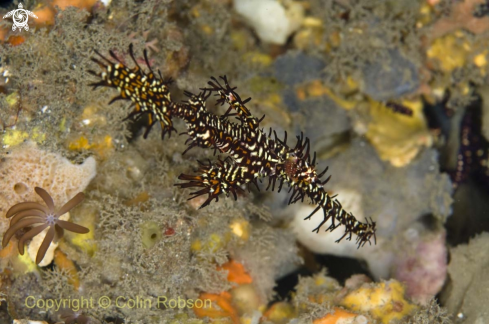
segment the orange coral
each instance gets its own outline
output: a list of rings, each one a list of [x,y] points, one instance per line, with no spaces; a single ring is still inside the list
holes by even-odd
[[[82,9],[90,10],[95,3],[98,1],[96,0],[54,0],[52,3],[53,7],[57,6],[62,10],[66,9],[66,8],[71,6],[76,7]]]
[[[43,6],[32,11],[38,17],[35,21],[36,25],[41,26],[49,25],[53,25],[55,21],[54,16],[55,16],[55,12],[53,8],[49,6]]]
[[[205,293],[200,294],[199,299],[204,300],[210,300],[220,308],[218,308],[213,305],[209,308],[193,308],[195,315],[200,318],[207,317],[215,319],[220,318],[226,317],[230,317],[233,323],[238,324],[240,323],[239,317],[231,302],[231,294],[227,292],[223,292],[219,294],[215,294]]]
[[[232,260],[217,268],[218,271],[224,270],[228,270],[228,275],[227,280],[234,283],[241,284],[248,284],[252,283],[252,279],[250,275],[246,272],[242,264],[233,260]]]
[[[357,315],[344,310],[339,308],[335,308],[333,313],[330,313],[323,317],[315,320],[314,319],[313,324],[328,324],[345,323],[347,318],[348,319],[352,319],[357,316]]]
[[[21,35],[12,35],[8,38],[8,42],[13,46],[17,46],[20,45],[25,42],[25,37]]]
[[[0,42],[2,42],[6,40],[7,39],[8,31],[10,31],[6,28],[0,27]]]
[[[201,293],[199,298],[203,300],[208,299],[212,301],[212,306],[209,308],[193,308],[194,312],[199,318],[208,317],[214,319],[226,317],[231,318],[232,322],[238,324],[240,323],[240,319],[236,305],[233,304],[233,296],[230,292],[226,291],[219,294]],[[230,261],[217,268],[218,272],[224,270],[228,271],[227,281],[241,285],[231,291],[235,292],[237,288],[245,286],[243,285],[252,284],[252,277],[247,273],[242,264],[231,259]]]
[[[80,282],[76,268],[72,260],[71,260],[62,252],[58,250],[56,250],[54,258],[54,261],[57,267],[62,270],[67,271],[70,276],[70,280],[69,278],[68,283],[72,284],[76,291],[77,290],[78,290],[80,286]]]
[[[0,251],[0,258],[6,258],[10,257],[13,253],[14,249],[14,242],[13,244],[11,240],[6,247],[1,250]]]

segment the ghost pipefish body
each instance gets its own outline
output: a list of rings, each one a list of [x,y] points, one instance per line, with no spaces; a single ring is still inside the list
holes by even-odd
[[[198,175],[181,174],[178,179],[186,181],[175,185],[184,188],[198,188],[190,199],[207,194],[207,198],[200,208],[207,206],[214,199],[218,201],[219,196],[232,194],[237,200],[237,192],[243,191],[242,186],[253,184],[258,187],[257,179],[269,178],[267,189],[275,190],[276,183],[280,192],[284,183],[288,184],[291,192],[289,204],[309,198],[316,208],[305,220],[310,219],[318,210],[323,210],[323,219],[313,231],[317,232],[330,219],[332,224],[325,230],[332,231],[340,225],[345,227],[344,235],[337,242],[345,238],[349,241],[354,233],[359,248],[372,239],[376,240],[375,231],[376,223],[369,219],[361,223],[350,213],[346,212],[339,201],[330,195],[324,188],[330,177],[323,179],[328,169],[318,173],[316,169],[316,152],[311,155],[309,139],[300,134],[294,147],[287,146],[287,134],[280,140],[275,131],[266,133],[259,126],[264,117],[256,119],[245,105],[251,98],[243,100],[229,84],[226,76],[221,76],[219,81],[212,76],[207,88],[202,88],[199,94],[184,92],[188,99],[180,103],[172,101],[169,86],[173,80],[163,78],[158,70],[158,77],[152,70],[145,50],[144,57],[149,70],[147,74],[137,63],[131,44],[128,51],[136,66],[130,68],[121,62],[114,53],[110,51],[111,60],[96,52],[100,58],[91,58],[102,68],[102,72],[88,71],[100,80],[91,84],[95,88],[102,86],[114,88],[120,93],[110,103],[119,100],[129,100],[136,106],[126,119],[148,115],[148,123],[144,135],[145,139],[156,122],[161,124],[163,138],[175,131],[172,120],[176,117],[183,120],[187,124],[188,146],[184,153],[194,147],[211,148],[228,156],[225,160],[218,159],[215,163],[201,163]],[[213,94],[218,97],[217,103],[230,105],[224,115],[218,116],[206,110],[206,100]],[[230,117],[234,117],[237,122],[230,121]]]

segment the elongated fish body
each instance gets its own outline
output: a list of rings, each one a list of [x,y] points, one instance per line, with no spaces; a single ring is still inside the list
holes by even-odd
[[[340,225],[345,227],[345,233],[337,242],[345,238],[349,241],[354,234],[358,245],[362,246],[373,238],[375,243],[375,221],[360,222],[352,214],[345,211],[339,201],[328,194],[324,187],[330,178],[322,179],[328,169],[318,173],[316,169],[316,153],[310,154],[310,140],[301,133],[294,148],[287,145],[287,132],[284,139],[279,139],[275,131],[265,132],[259,126],[264,117],[260,119],[255,118],[245,105],[251,98],[243,100],[229,84],[225,76],[220,77],[220,82],[213,77],[198,95],[185,91],[188,100],[182,103],[172,101],[169,86],[172,79],[164,80],[158,70],[158,78],[151,69],[145,50],[144,56],[150,73],[144,72],[134,58],[132,44],[128,50],[135,64],[133,68],[126,67],[111,51],[110,54],[115,62],[97,53],[101,58],[91,58],[102,68],[102,72],[88,71],[100,79],[93,87],[103,86],[115,88],[120,94],[109,102],[117,100],[129,100],[136,106],[127,118],[140,117],[144,114],[148,114],[148,124],[144,135],[145,139],[155,123],[160,123],[162,130],[162,138],[176,130],[173,126],[173,118],[181,118],[187,124],[188,146],[184,153],[194,147],[211,148],[228,156],[225,160],[218,159],[215,163],[201,163],[198,174],[194,175],[181,174],[178,178],[187,182],[176,184],[182,188],[199,188],[190,199],[207,194],[207,199],[200,208],[207,206],[214,199],[218,201],[219,196],[232,194],[237,200],[237,192],[242,191],[242,186],[253,184],[258,187],[257,179],[268,178],[269,182],[267,188],[274,190],[276,183],[280,192],[284,183],[288,184],[291,194],[289,204],[308,198],[318,207],[305,219],[309,219],[319,210],[323,210],[323,219],[313,231],[317,232],[330,219],[332,224],[325,230],[332,231]],[[213,114],[206,109],[206,101],[212,93],[217,96],[219,104],[229,106],[225,114],[220,116]],[[230,117],[234,117],[236,122],[230,121]]]

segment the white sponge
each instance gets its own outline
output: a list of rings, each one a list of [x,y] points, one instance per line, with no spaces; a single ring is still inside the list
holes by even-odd
[[[298,3],[290,1],[287,8],[279,2],[275,0],[234,0],[234,7],[237,12],[244,17],[255,30],[259,37],[262,41],[281,45],[285,44],[289,36],[300,27],[304,16],[304,11],[302,6]]]

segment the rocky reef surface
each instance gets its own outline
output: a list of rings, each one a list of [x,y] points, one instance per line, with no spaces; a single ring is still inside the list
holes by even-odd
[[[0,323],[315,323],[481,323],[487,316],[483,301],[488,299],[486,279],[489,185],[488,101],[489,13],[486,1],[421,0],[417,1],[293,0],[149,0],[145,1],[43,0],[22,3],[36,18],[29,16],[29,30],[14,30],[12,17],[0,20],[0,238],[14,225],[16,232],[0,251]],[[226,159],[210,149],[193,149],[182,155],[188,147],[185,135],[162,139],[159,124],[143,139],[148,118],[124,120],[133,108],[125,100],[108,103],[119,94],[113,88],[93,89],[96,52],[133,68],[129,44],[133,44],[135,61],[147,73],[150,68],[175,81],[169,87],[174,102],[186,101],[184,91],[199,93],[212,76],[226,75],[242,98],[254,98],[246,105],[255,117],[265,116],[260,126],[282,138],[285,131],[292,147],[301,131],[310,139],[311,149],[317,152],[318,171],[329,166],[326,190],[360,221],[376,221],[376,240],[359,248],[353,241],[334,242],[345,234],[344,225],[330,231],[311,232],[323,218],[321,210],[309,220],[303,220],[316,208],[305,199],[289,206],[290,194],[266,191],[267,179],[236,197],[224,197],[199,210],[206,197],[187,200],[193,190],[174,187],[180,174],[194,174],[200,161]],[[88,234],[68,232],[55,236],[43,263],[36,264],[35,250],[41,249],[43,238],[26,242],[31,252],[21,254],[24,234],[28,236],[33,215],[6,219],[9,209],[24,201],[41,210],[59,208],[81,191],[86,199],[69,211],[69,222],[88,228]],[[208,111],[222,116],[226,110],[211,96],[207,101]],[[19,8],[17,2],[0,7],[0,17]],[[37,186],[47,190],[53,203],[34,193]],[[174,119],[177,132],[185,132],[185,123]]]

